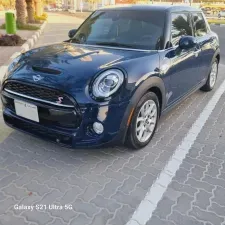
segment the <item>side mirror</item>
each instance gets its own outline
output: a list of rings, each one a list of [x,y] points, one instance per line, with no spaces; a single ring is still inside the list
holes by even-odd
[[[187,50],[192,48],[196,46],[196,42],[194,37],[190,36],[185,36],[181,37],[181,38],[179,42],[179,48],[182,49]]]
[[[76,33],[77,29],[73,29],[69,31],[68,34],[69,38],[72,38]]]

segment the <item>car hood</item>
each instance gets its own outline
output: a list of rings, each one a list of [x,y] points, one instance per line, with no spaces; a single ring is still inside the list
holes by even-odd
[[[120,68],[126,70],[127,62],[126,65],[123,63],[134,59],[146,56],[147,53],[149,55],[156,54],[156,51],[148,52],[127,50],[101,47],[96,47],[84,45],[81,45],[64,42],[58,44],[50,45],[37,48],[24,53],[16,69],[12,73],[8,75],[7,79],[14,79],[55,88],[74,94],[79,94],[79,92],[84,92],[87,88],[90,81],[97,73],[108,68]]]

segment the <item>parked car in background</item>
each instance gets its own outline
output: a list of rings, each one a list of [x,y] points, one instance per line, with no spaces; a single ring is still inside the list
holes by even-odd
[[[225,10],[223,10],[219,12],[218,16],[219,18],[224,17],[225,17]]]
[[[69,39],[62,43],[54,44],[33,49],[21,54],[12,63],[3,79],[2,90],[3,115],[5,123],[14,128],[33,135],[70,147],[82,148],[125,143],[131,148],[138,149],[147,145],[153,137],[160,117],[188,96],[197,90],[210,91],[214,88],[217,78],[220,53],[218,37],[210,28],[201,10],[185,6],[136,6],[111,7],[95,11],[78,29],[74,29],[69,32]]]
[[[44,11],[45,10],[49,12],[55,11],[54,10],[54,8],[48,5],[44,7]]]
[[[44,6],[44,10],[46,11],[50,11],[50,6]]]

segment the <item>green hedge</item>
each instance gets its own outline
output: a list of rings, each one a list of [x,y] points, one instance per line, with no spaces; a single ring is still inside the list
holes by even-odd
[[[44,13],[40,16],[34,15],[34,19],[37,20],[47,20],[48,17],[47,13]]]
[[[27,24],[23,24],[25,25],[19,24],[17,22],[17,29],[20,30],[37,30],[40,28],[38,26]],[[0,27],[0,29],[6,29],[5,24],[2,24]]]
[[[209,24],[225,24],[225,19],[207,19]]]

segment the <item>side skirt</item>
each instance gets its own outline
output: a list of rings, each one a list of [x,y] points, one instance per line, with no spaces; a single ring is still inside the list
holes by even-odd
[[[186,94],[184,95],[180,98],[174,102],[170,105],[168,106],[162,111],[161,116],[165,115],[166,114],[175,107],[190,96],[191,95],[201,88],[204,84],[205,84],[206,80],[204,80],[200,83],[190,91]]]

